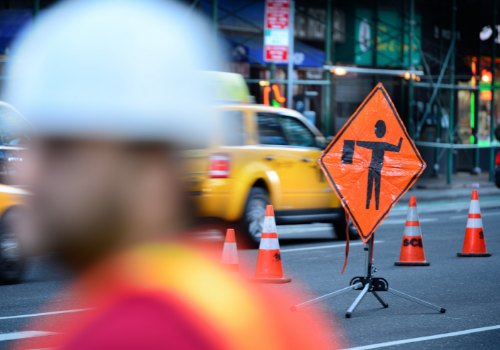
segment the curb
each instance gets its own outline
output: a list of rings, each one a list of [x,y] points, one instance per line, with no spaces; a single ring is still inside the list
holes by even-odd
[[[470,194],[473,189],[464,189],[459,191],[450,189],[446,191],[444,190],[412,190],[407,192],[400,200],[409,200],[409,196],[415,196],[419,202],[433,202],[439,200],[447,200],[466,199],[470,199]],[[500,196],[500,189],[494,188],[490,188],[492,189],[477,190],[480,198],[495,196]],[[421,191],[426,191],[426,193]]]

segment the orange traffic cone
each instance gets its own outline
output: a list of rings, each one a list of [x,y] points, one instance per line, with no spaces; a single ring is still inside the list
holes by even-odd
[[[239,272],[239,266],[237,248],[235,237],[235,233],[233,229],[228,229],[227,232],[223,250],[222,257],[222,264],[226,271],[233,272]]]
[[[279,245],[274,215],[273,206],[271,205],[267,205],[263,228],[263,232],[261,238],[256,269],[254,278],[250,278],[249,281],[259,283],[286,283],[291,282],[291,279],[286,279],[284,278]]]
[[[412,195],[410,198],[406,222],[399,261],[394,263],[397,266],[428,266],[431,264],[425,260],[425,255],[423,245],[419,220],[418,216],[416,198]]]
[[[462,253],[456,253],[460,257],[488,257],[492,254],[487,252],[486,247],[479,202],[477,190],[473,190],[472,195],[467,224],[463,248]]]

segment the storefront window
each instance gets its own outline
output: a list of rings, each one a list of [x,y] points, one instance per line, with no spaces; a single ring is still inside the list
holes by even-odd
[[[468,90],[460,90],[458,93],[458,131],[459,143],[472,144],[476,143],[481,146],[488,146],[492,143],[491,136],[491,102],[492,98],[491,87],[492,76],[491,71],[491,58],[487,57],[482,57],[479,61],[474,57],[471,62],[471,71],[480,79],[473,77],[469,82],[463,83],[458,83],[459,85],[478,86],[480,89],[477,95]],[[494,114],[494,129],[500,125],[500,113],[499,106],[500,91],[496,90],[494,94],[495,101]],[[500,64],[496,61],[495,85],[500,88]],[[478,111],[477,121],[474,118],[476,107]],[[477,140],[473,130],[477,127]],[[494,139],[493,143],[499,144],[498,140]]]

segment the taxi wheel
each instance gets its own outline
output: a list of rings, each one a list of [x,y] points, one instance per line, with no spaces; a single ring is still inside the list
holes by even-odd
[[[346,240],[346,223],[347,225],[345,218],[344,218],[335,221],[333,224],[334,229],[337,236],[340,240]],[[352,222],[349,222],[349,239],[352,240],[356,240],[360,239],[360,237],[355,226]]]
[[[12,208],[6,212],[0,220],[0,284],[12,284],[17,283],[20,281],[25,265],[26,260],[22,253],[19,241],[9,222],[13,215],[16,215],[16,211]]]
[[[252,247],[258,247],[263,228],[264,218],[265,218],[266,206],[270,204],[268,192],[264,188],[254,187],[249,193],[242,218],[240,222],[240,228],[242,233],[244,234],[248,244]]]

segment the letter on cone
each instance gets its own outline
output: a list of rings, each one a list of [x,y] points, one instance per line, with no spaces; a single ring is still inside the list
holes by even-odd
[[[463,248],[462,253],[456,253],[460,257],[488,257],[492,254],[487,252],[486,247],[479,202],[477,191],[475,189],[472,194],[467,224]]]
[[[395,266],[428,266],[431,264],[425,260],[425,255],[424,251],[420,225],[418,216],[416,198],[411,195],[407,216],[399,262],[395,262]]]
[[[266,283],[287,283],[291,281],[291,279],[284,279],[279,243],[277,233],[273,209],[272,205],[267,205],[262,235],[259,250],[257,264],[254,278],[249,279],[250,282]]]
[[[226,270],[230,272],[239,272],[239,266],[237,248],[235,237],[235,233],[233,229],[228,229],[227,232],[223,250],[222,257],[222,263]]]

